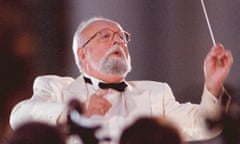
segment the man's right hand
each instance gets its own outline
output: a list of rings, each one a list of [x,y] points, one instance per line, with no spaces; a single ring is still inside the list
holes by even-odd
[[[102,116],[106,114],[104,113],[107,113],[112,106],[112,104],[105,98],[104,97],[108,92],[108,90],[100,90],[98,91],[94,94],[90,96],[89,100],[85,102],[85,106],[84,115],[87,117],[91,117],[93,115],[100,115]]]

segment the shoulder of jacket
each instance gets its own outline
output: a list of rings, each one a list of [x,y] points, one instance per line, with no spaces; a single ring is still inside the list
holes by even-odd
[[[71,83],[75,80],[71,77],[64,76],[50,75],[44,75],[36,77],[34,82],[35,84],[48,83],[50,84],[51,83],[66,85],[72,84]]]

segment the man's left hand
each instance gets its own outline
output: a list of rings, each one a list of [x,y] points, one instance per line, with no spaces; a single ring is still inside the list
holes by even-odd
[[[223,84],[228,75],[231,68],[233,62],[233,58],[231,52],[232,51],[226,50],[224,49],[223,45],[219,44],[213,46],[207,55],[204,61],[204,70],[205,84],[209,92],[211,92],[215,97],[219,96],[223,89]]]

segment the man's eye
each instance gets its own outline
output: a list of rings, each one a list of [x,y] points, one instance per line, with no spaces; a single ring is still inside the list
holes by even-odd
[[[125,37],[122,35],[118,36],[122,39],[120,40],[125,40]]]
[[[119,37],[122,39],[120,40],[125,40],[126,38],[125,34],[121,33],[120,32]]]
[[[105,34],[100,37],[106,39],[107,39],[111,37],[111,34]]]

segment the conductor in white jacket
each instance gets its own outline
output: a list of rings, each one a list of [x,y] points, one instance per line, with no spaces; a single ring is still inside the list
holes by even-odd
[[[172,122],[178,127],[185,141],[209,139],[219,134],[221,130],[207,130],[205,119],[217,119],[227,108],[227,102],[222,102],[222,98],[225,92],[223,84],[230,70],[233,60],[232,56],[230,51],[225,49],[220,44],[213,46],[207,55],[204,62],[204,76],[205,80],[204,87],[200,104],[185,103],[181,104],[176,101],[170,87],[165,83],[150,81],[126,81],[125,77],[131,70],[131,62],[127,44],[130,40],[131,35],[122,28],[117,22],[107,19],[94,17],[80,24],[74,36],[73,45],[73,50],[76,62],[82,74],[78,78],[74,79],[70,77],[61,77],[53,75],[40,76],[36,78],[33,88],[33,96],[29,99],[23,101],[19,103],[13,108],[10,118],[10,124],[13,129],[26,122],[33,121],[41,121],[56,125],[66,121],[66,110],[68,102],[74,98],[80,100],[85,106],[84,116],[92,122],[101,124],[103,128],[98,134],[99,137],[109,136],[114,139],[117,139],[123,127],[130,122],[141,116],[156,116],[163,117]]]

